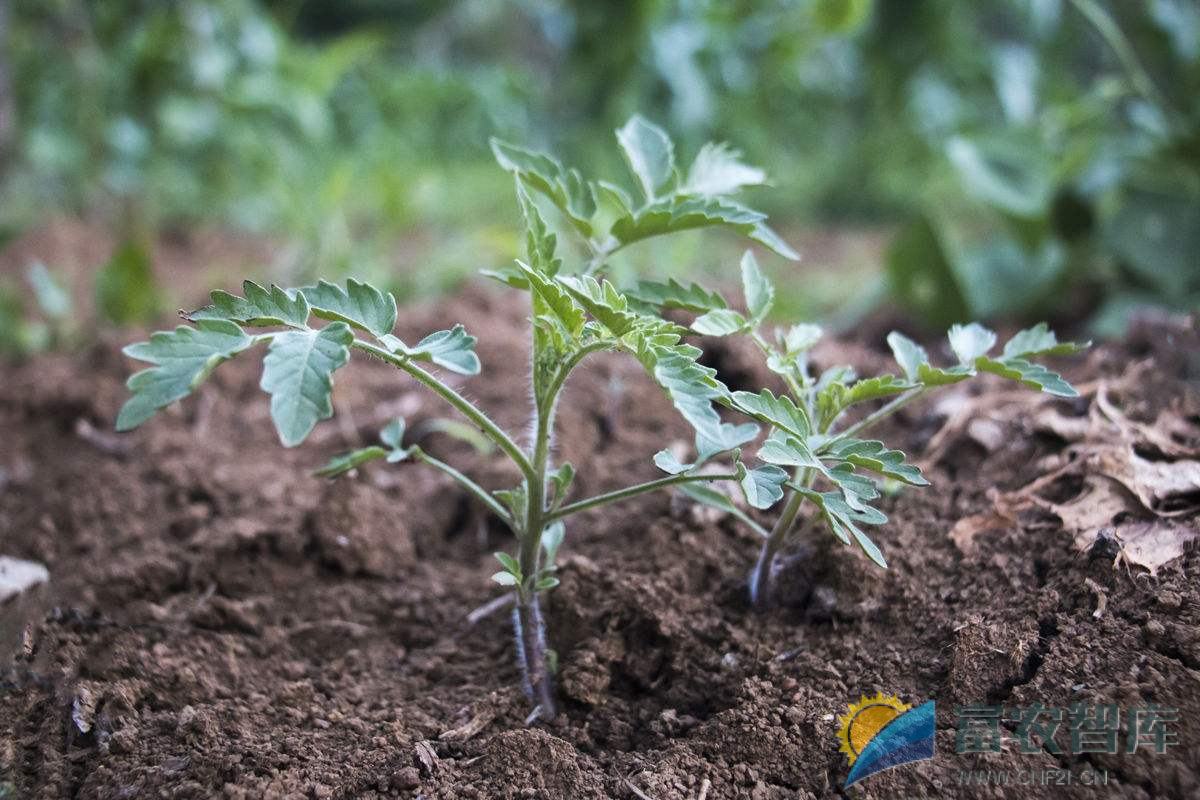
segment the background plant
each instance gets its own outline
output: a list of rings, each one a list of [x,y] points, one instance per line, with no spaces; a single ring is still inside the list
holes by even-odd
[[[245,282],[242,296],[214,291],[211,305],[186,315],[191,324],[125,348],[126,355],[153,365],[128,379],[132,395],[117,417],[118,430],[133,429],[164,407],[190,394],[219,364],[258,345],[267,344],[261,387],[270,395],[271,416],[284,446],[301,444],[318,422],[332,415],[333,374],[358,350],[399,368],[449,404],[508,457],[522,477],[517,485],[491,493],[448,463],[404,442],[405,422],[396,419],[380,433],[380,443],[335,457],[317,473],[331,478],[374,460],[423,462],[455,480],[511,529],[517,540],[517,554],[496,553],[502,568],[492,578],[515,593],[513,622],[525,690],[536,705],[533,716],[555,716],[552,675],[555,658],[547,643],[540,596],[557,585],[556,560],[568,516],[660,488],[723,479],[740,481],[749,503],[764,508],[781,495],[782,472],[774,466],[746,467],[739,449],[758,435],[757,425],[724,423],[714,404],[730,402],[729,390],[698,359],[702,351],[682,341],[687,330],[655,313],[657,307],[692,308],[713,302],[710,293],[677,283],[640,283],[627,294],[599,275],[612,254],[651,237],[706,227],[728,227],[791,258],[793,251],[766,225],[765,216],[730,198],[743,186],[764,181],[766,174],[741,162],[736,151],[720,144],[703,147],[685,172],[676,165],[673,141],[659,128],[636,115],[616,132],[620,147],[637,182],[639,198],[616,183],[587,179],[552,157],[496,140],[492,144],[498,163],[514,177],[526,228],[526,259],[492,276],[530,292],[532,437],[524,448],[480,409],[423,365],[471,376],[481,371],[474,338],[461,325],[433,333],[411,345],[394,335],[398,311],[393,295],[351,278],[344,287],[326,282],[291,290]],[[569,502],[575,469],[567,462],[554,462],[552,443],[556,408],[569,375],[590,353],[619,350],[635,357],[694,429],[699,461],[729,452],[734,466],[726,473],[684,472]],[[582,241],[586,255],[575,272],[564,272],[556,235],[549,230],[532,194],[552,205]],[[251,334],[245,328],[275,329]],[[328,324],[313,328],[313,317]]]
[[[859,378],[850,366],[833,366],[815,375],[808,356],[823,334],[820,327],[806,322],[765,335],[762,328],[774,302],[775,290],[749,251],[740,262],[746,313],[733,310],[719,294],[695,291],[697,301],[688,310],[701,312],[690,325],[694,331],[710,336],[747,336],[763,352],[768,368],[779,376],[787,391],[777,396],[771,390],[733,392],[723,401],[767,426],[769,433],[756,452],[764,464],[753,472],[754,485],[742,487],[752,504],[763,509],[786,496],[782,511],[769,531],[739,512],[729,497],[710,487],[691,485],[680,488],[694,499],[736,514],[764,538],[749,584],[751,601],[761,607],[769,603],[775,556],[801,524],[804,501],[812,502],[818,519],[844,544],[857,546],[880,567],[888,566],[883,553],[861,526],[884,524],[888,517],[871,504],[881,496],[877,482],[893,481],[912,486],[929,485],[918,468],[906,462],[906,455],[864,435],[895,412],[935,390],[988,372],[1054,396],[1073,397],[1078,393],[1062,377],[1031,359],[1075,353],[1087,345],[1063,342],[1043,323],[1015,334],[995,356],[991,354],[998,341],[995,333],[976,323],[952,326],[947,338],[958,363],[943,368],[934,365],[923,347],[895,331],[887,338],[901,373]],[[695,463],[683,464],[666,450],[654,459],[661,469],[675,476],[695,475],[707,457],[703,452]],[[852,409],[886,398],[887,402],[853,421],[846,421]]]

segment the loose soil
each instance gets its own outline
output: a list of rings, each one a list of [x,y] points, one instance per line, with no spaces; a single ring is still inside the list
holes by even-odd
[[[780,576],[780,607],[758,615],[746,605],[744,583],[758,545],[751,531],[677,496],[650,495],[570,521],[561,586],[549,598],[550,633],[559,654],[563,713],[556,723],[528,726],[505,612],[469,624],[467,614],[496,597],[491,552],[512,545],[504,530],[440,475],[416,465],[372,466],[332,484],[308,476],[329,454],[368,442],[390,417],[403,414],[422,445],[496,489],[515,477],[498,456],[479,453],[428,424],[446,414],[433,398],[382,364],[359,361],[338,374],[333,419],[300,448],[284,451],[274,437],[252,357],[222,365],[197,395],[127,437],[109,434],[131,365],[119,352],[129,333],[81,351],[7,366],[0,392],[0,553],[45,562],[53,575],[49,599],[0,666],[0,796],[39,798],[559,798],[1070,797],[1186,798],[1200,795],[1200,558],[1193,547],[1153,575],[1123,562],[1116,546],[1080,551],[1053,515],[1034,510],[974,534],[969,547],[949,536],[959,520],[991,510],[996,492],[1014,491],[1041,476],[1066,443],[1029,425],[1032,404],[999,419],[999,436],[955,436],[928,467],[933,488],[897,493],[882,502],[892,521],[875,532],[892,565],[886,573],[823,534],[790,558]],[[664,444],[688,441],[687,428],[631,359],[603,356],[587,363],[567,388],[556,448],[578,468],[578,498],[656,475],[649,456]],[[995,755],[955,755],[956,705],[1030,706],[1158,704],[1179,708],[1178,745],[1161,754],[1019,754],[1007,721],[1005,750]],[[400,334],[415,335],[462,319],[479,337],[484,373],[459,384],[511,431],[526,428],[524,309],[519,296],[473,286],[452,301],[404,312]],[[1121,346],[1105,346],[1067,365],[1068,377],[1085,384],[1137,374],[1143,382],[1124,397],[1125,410],[1148,422],[1168,406],[1193,424],[1200,421],[1193,332],[1153,328]],[[938,704],[937,757],[875,776],[848,791],[835,731],[848,703],[879,691]],[[1108,787],[959,786],[960,770],[1107,770]],[[946,419],[935,402],[900,415],[884,437],[920,456]],[[817,361],[849,360],[865,371],[888,368],[880,331],[869,325],[858,341],[827,344]],[[770,382],[749,352],[707,341],[711,361],[734,388]],[[1065,415],[1083,415],[1087,399],[1061,405]]]

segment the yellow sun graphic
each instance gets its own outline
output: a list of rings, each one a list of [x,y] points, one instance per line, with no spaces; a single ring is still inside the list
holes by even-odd
[[[885,725],[912,708],[893,695],[886,695],[881,692],[872,697],[861,696],[859,701],[849,705],[847,713],[839,717],[840,727],[838,733],[841,751],[847,755],[849,765],[853,765],[861,752]]]

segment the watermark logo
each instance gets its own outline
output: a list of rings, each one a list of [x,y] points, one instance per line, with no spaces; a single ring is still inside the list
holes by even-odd
[[[928,701],[914,708],[893,695],[879,693],[872,697],[861,696],[859,702],[850,704],[846,713],[839,718],[838,736],[841,751],[846,754],[851,770],[843,786],[848,787],[869,776],[900,765],[934,758],[935,716],[935,702]]]

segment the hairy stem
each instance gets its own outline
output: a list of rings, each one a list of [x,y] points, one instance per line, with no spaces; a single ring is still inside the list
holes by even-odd
[[[555,695],[548,654],[545,626],[540,605],[540,592],[518,592],[517,604],[513,611],[513,621],[518,657],[518,665],[522,675],[523,688],[527,696],[536,706],[534,714],[538,718],[548,721],[553,719],[557,713]]]
[[[585,510],[616,502],[639,495],[675,485],[692,482],[722,480],[737,480],[738,476],[735,472],[731,474],[687,474],[670,476],[631,486],[575,502],[561,507],[546,516],[546,522],[557,520]]]
[[[353,346],[379,358],[403,370],[441,397],[474,424],[498,446],[515,463],[527,480],[533,483],[534,473],[532,465],[523,450],[514,442],[512,438],[482,411],[456,391],[416,364],[408,357],[392,353],[385,349],[361,340],[355,340]]]

